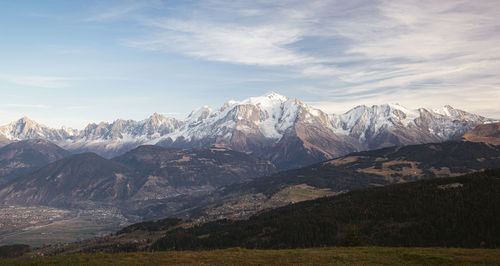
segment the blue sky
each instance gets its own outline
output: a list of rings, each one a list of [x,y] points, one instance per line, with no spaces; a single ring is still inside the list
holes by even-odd
[[[500,118],[500,5],[496,1],[217,1],[32,1],[0,1],[0,124],[5,124],[24,115],[51,126],[69,126],[79,128],[92,121],[112,121],[118,118],[143,119],[155,112],[183,119],[191,110],[204,105],[216,107],[231,99],[239,100],[273,91],[305,102],[331,113],[340,113],[360,104],[399,103],[410,108],[424,107],[435,108],[446,104],[494,118]]]

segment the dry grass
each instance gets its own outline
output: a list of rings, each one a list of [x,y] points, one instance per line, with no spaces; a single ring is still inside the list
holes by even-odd
[[[399,174],[405,176],[422,176],[422,169],[418,168],[418,162],[406,161],[390,161],[388,162],[383,162],[381,169],[377,169],[373,167],[361,169],[356,170],[361,173],[373,174],[385,177],[385,179],[389,181],[394,182],[394,178],[392,178],[392,175]],[[389,167],[398,165],[410,165],[410,167],[404,166],[399,170],[394,170]]]
[[[198,265],[287,265],[291,264],[308,265],[438,265],[500,265],[500,249],[466,249],[444,248],[396,248],[366,247],[352,248],[334,247],[332,248],[298,249],[294,250],[250,250],[237,248],[221,250],[207,251],[160,252],[148,253],[89,254],[81,255],[70,255],[41,258],[27,258],[7,260],[0,260],[0,264],[5,265],[177,265],[181,264]]]
[[[322,197],[331,196],[339,193],[334,193],[329,189],[322,189],[306,185],[307,184],[301,184],[299,185],[291,186],[283,189],[275,194],[268,200],[263,204],[263,208],[271,208],[277,206],[281,206],[289,204],[303,201],[310,200]]]
[[[340,158],[333,160],[328,161],[322,164],[329,164],[337,166],[346,164],[355,162],[359,159],[362,158],[366,158],[366,156],[349,156],[341,158]]]

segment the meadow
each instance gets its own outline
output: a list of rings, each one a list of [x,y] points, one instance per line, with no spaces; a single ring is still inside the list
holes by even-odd
[[[236,248],[207,251],[178,251],[123,253],[108,253],[64,255],[49,257],[37,257],[0,260],[0,265],[175,265],[184,264],[207,265],[274,265],[278,264],[325,265],[456,265],[500,265],[500,249],[471,249],[449,248],[401,248],[379,247],[329,247],[325,248],[272,250],[256,250]]]

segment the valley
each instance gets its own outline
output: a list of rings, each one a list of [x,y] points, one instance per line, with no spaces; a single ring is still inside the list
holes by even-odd
[[[500,166],[500,148],[488,144],[468,142],[445,142],[383,149],[356,153],[299,169],[271,174],[276,171],[271,162],[254,158],[244,154],[220,148],[186,150],[168,149],[156,146],[142,146],[112,160],[108,160],[91,153],[69,156],[38,170],[16,182],[0,187],[0,197],[6,204],[1,211],[6,218],[0,231],[2,238],[1,244],[26,243],[36,247],[45,244],[70,242],[112,233],[130,223],[167,217],[180,217],[195,225],[219,219],[247,219],[254,214],[295,203],[329,196],[340,195],[353,190],[441,177],[455,176]],[[217,179],[206,179],[207,175],[217,176]]]
[[[106,235],[112,233],[133,222],[124,217],[116,208],[91,208],[86,210],[82,209],[63,209],[40,206],[21,206],[10,205],[6,206],[0,206],[0,245],[10,245],[19,243],[23,243],[34,247],[79,241],[85,239]]]
[[[496,192],[495,169],[500,167],[500,147],[495,144],[497,126],[489,119],[447,107],[441,111],[409,110],[397,105],[358,107],[340,116],[328,115],[303,103],[274,93],[237,102],[230,102],[219,110],[201,109],[191,114],[186,121],[172,124],[174,120],[156,114],[142,122],[128,121],[92,126],[84,131],[55,131],[25,118],[0,130],[11,142],[0,149],[0,245],[27,244],[46,255],[128,251],[213,249],[238,247],[273,249],[347,245],[493,247],[499,245],[487,235],[495,237],[498,233],[493,225],[481,219],[466,218],[487,231],[477,231],[473,237],[462,228],[468,227],[446,210],[463,201],[482,202],[482,206],[458,206],[467,214],[482,210],[495,217]],[[451,235],[438,235],[436,231],[445,230],[443,223],[428,226],[430,220],[439,221],[439,217],[424,213],[419,207],[429,205],[439,208],[432,213],[440,213],[455,225],[453,233],[462,235],[462,239],[454,240]],[[437,239],[423,237],[425,229],[435,232]],[[75,148],[74,140],[80,145],[101,144]],[[399,219],[398,210],[408,210]],[[473,195],[470,191],[480,191],[482,195]],[[90,138],[82,133],[97,134]],[[391,209],[391,215],[382,214]]]
[[[30,255],[39,254],[46,256],[93,253],[103,253],[185,250],[207,250],[233,248],[264,249],[308,248],[332,246],[452,247],[473,248],[498,248],[500,231],[496,225],[499,215],[497,206],[500,202],[500,168],[457,177],[430,179],[381,187],[357,190],[337,195],[302,202],[264,211],[245,219],[228,220],[222,219],[197,224],[187,220],[169,218],[138,223],[123,228],[112,234],[69,243],[46,245],[33,251]],[[61,229],[72,229],[63,223]],[[87,225],[83,228],[96,228]],[[79,232],[82,237],[86,232]]]

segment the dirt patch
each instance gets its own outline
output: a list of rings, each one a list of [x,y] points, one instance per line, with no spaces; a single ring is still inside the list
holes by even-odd
[[[174,161],[172,162],[187,162],[191,160],[191,157],[187,156],[183,156],[182,158]]]

